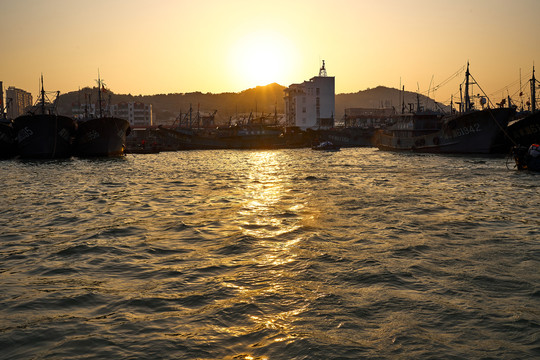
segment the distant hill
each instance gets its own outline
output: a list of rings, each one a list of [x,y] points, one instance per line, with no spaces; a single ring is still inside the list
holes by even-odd
[[[407,110],[410,104],[414,104],[415,109],[419,98],[420,106],[429,109],[436,109],[438,106],[445,109],[444,105],[435,102],[434,100],[423,95],[417,95],[417,93],[405,91],[403,93],[398,89],[380,86],[353,93],[340,94],[336,95],[336,114],[338,119],[342,117],[346,108],[394,108],[400,112],[403,102]],[[400,100],[403,95],[404,101]]]
[[[159,123],[173,120],[181,113],[186,114],[191,106],[195,113],[199,108],[201,112],[209,113],[217,110],[217,120],[224,122],[237,114],[262,113],[267,114],[284,113],[284,86],[274,83],[267,85],[248,89],[238,93],[222,93],[218,94],[197,92],[149,95],[117,94],[110,90],[102,94],[104,101],[108,101],[112,104],[135,101],[152,104],[154,114]],[[392,108],[401,109],[401,92],[397,89],[380,86],[372,89],[368,89],[355,93],[337,94],[335,99],[336,113],[335,119],[341,119],[344,114],[345,108]],[[90,96],[91,102],[96,102],[98,98],[97,88],[84,88],[79,91],[75,91],[60,95],[58,102],[58,109],[60,114],[71,116],[72,110],[72,104],[85,103],[85,96]],[[417,93],[405,92],[404,96],[406,107],[410,103],[417,103]],[[434,101],[420,94],[420,101],[423,106],[434,108]]]
[[[154,114],[159,121],[176,118],[182,111],[183,115],[188,112],[191,106],[195,113],[199,108],[201,112],[212,112],[217,109],[218,118],[228,118],[238,113],[244,114],[252,112],[265,113],[284,112],[283,90],[285,87],[275,83],[245,90],[239,93],[223,93],[217,94],[196,92],[188,93],[160,94],[147,96],[126,94],[117,94],[110,90],[102,94],[104,101],[108,101],[112,104],[135,101],[152,104]],[[72,104],[85,103],[85,96],[90,96],[92,102],[96,102],[98,98],[98,89],[94,88],[86,88],[60,95],[58,102],[59,113],[66,115],[71,115],[72,109]]]

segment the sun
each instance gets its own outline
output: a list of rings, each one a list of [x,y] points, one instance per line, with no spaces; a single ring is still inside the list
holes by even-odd
[[[290,60],[293,56],[290,43],[285,37],[278,33],[270,31],[255,31],[239,38],[230,50],[230,57],[232,69],[234,69],[235,82],[244,86],[252,87],[261,85],[265,85],[276,82],[279,83],[286,81],[290,72]]]

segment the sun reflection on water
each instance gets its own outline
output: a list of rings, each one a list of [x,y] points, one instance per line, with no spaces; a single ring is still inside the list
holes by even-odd
[[[264,328],[278,331],[267,341],[286,342],[297,338],[293,324],[296,318],[307,309],[309,303],[302,299],[289,298],[298,284],[296,279],[297,275],[294,269],[302,243],[305,239],[299,230],[314,216],[309,211],[305,198],[291,195],[294,179],[289,171],[285,170],[286,162],[278,151],[252,152],[247,160],[250,170],[246,175],[249,180],[245,185],[242,201],[237,211],[237,218],[239,229],[244,236],[248,236],[256,242],[259,254],[253,258],[254,270],[257,274],[253,287],[244,285],[236,288],[247,302],[254,301],[261,309],[272,308],[271,312],[253,313],[248,315],[255,328]]]
[[[299,225],[293,221],[288,221],[287,216],[291,216],[295,214],[290,212],[287,207],[287,203],[283,201],[283,197],[287,190],[285,187],[287,179],[280,176],[282,164],[277,157],[275,152],[267,151],[269,152],[253,152],[249,159],[250,167],[251,171],[247,174],[249,181],[245,190],[245,195],[239,211],[240,218],[243,219],[242,230],[244,234],[260,238],[270,238],[284,234],[296,230]]]

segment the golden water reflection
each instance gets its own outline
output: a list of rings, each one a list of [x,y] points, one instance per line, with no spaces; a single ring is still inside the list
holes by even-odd
[[[245,294],[248,299],[265,302],[274,299],[278,303],[268,304],[273,308],[279,308],[281,311],[272,311],[266,314],[251,314],[250,318],[256,328],[265,328],[279,331],[278,336],[267,341],[280,342],[289,341],[297,337],[293,328],[294,320],[307,309],[309,303],[302,299],[302,292],[295,291],[295,287],[300,285],[296,281],[294,265],[305,239],[300,230],[312,216],[305,197],[291,194],[294,177],[284,167],[288,165],[283,162],[283,158],[279,156],[279,152],[268,151],[266,152],[253,152],[249,159],[250,169],[242,203],[238,211],[239,224],[242,234],[255,238],[260,251],[258,256],[252,260],[261,271],[257,275],[257,282],[264,281],[264,286],[253,289],[237,289]],[[298,294],[298,299],[293,298]]]
[[[284,164],[280,162],[276,152],[267,151],[265,152],[253,152],[248,160],[251,170],[247,175],[249,180],[244,191],[244,197],[238,215],[242,220],[241,229],[244,234],[258,238],[271,238],[294,231],[300,227],[299,222],[289,219],[297,217],[303,205],[291,204],[283,199],[289,190],[287,186],[291,182],[284,174],[283,168]]]

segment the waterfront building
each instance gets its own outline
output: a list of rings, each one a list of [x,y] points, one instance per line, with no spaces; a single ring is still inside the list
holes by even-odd
[[[89,103],[82,104],[78,103],[72,103],[72,117],[77,120],[79,120],[95,118],[99,117],[99,114],[97,114],[97,110],[98,106],[95,105],[97,104]]]
[[[345,112],[342,126],[347,127],[355,127],[368,129],[371,128],[381,128],[393,123],[395,121],[396,111],[394,108],[345,108]]]
[[[8,106],[7,113],[7,118],[14,119],[19,116],[24,115],[28,108],[33,105],[33,99],[31,93],[11,86],[6,89],[6,105]]]
[[[139,102],[123,102],[118,104],[111,106],[111,115],[129,121],[131,127],[147,127],[153,125],[154,121],[152,110],[152,105]]]
[[[300,84],[293,84],[284,90],[286,121],[287,126],[297,126],[303,129],[307,129],[330,128],[334,126],[335,106],[335,77],[327,76],[324,60],[318,75]]]

